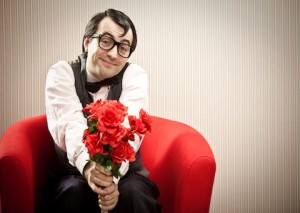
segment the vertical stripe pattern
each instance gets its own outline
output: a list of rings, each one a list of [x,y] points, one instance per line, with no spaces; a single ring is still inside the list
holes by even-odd
[[[160,0],[145,1],[137,0],[124,1],[114,0],[108,1],[86,0],[0,0],[0,105],[1,115],[0,135],[13,123],[24,118],[44,113],[44,90],[46,74],[49,67],[58,60],[74,60],[81,51],[81,43],[85,25],[94,13],[110,8],[119,9],[129,15],[136,25],[138,36],[138,46],[130,60],[143,66],[149,74],[150,113],[159,116],[183,122],[192,126],[203,134],[213,149],[217,163],[217,170],[211,205],[211,212],[300,212],[299,201],[300,140],[299,85],[299,45],[300,4],[298,0]]]

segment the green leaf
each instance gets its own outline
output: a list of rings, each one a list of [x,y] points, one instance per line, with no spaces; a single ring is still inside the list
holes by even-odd
[[[111,173],[112,171],[113,176],[117,178],[121,176],[120,171],[119,173],[119,169],[121,165],[121,163],[117,163],[119,164],[115,164],[112,168]]]
[[[93,132],[97,131],[97,120],[89,120],[88,123],[88,129],[89,133],[95,133]]]

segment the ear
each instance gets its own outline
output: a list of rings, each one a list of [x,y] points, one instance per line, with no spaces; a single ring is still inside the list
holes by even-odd
[[[84,46],[84,51],[87,52],[88,50],[88,46],[90,42],[90,38],[89,37],[85,37],[83,44]]]

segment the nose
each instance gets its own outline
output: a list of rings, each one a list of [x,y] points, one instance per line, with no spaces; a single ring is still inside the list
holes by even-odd
[[[107,52],[108,56],[112,58],[117,58],[118,56],[118,47],[116,44],[112,49]]]

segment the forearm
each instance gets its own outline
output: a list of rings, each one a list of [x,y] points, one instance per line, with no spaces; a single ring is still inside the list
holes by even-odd
[[[87,128],[86,120],[82,113],[82,107],[74,87],[74,78],[71,67],[65,62],[59,62],[50,68],[47,76],[45,96],[46,98],[46,112],[49,130],[55,142],[62,150],[66,152],[71,165],[76,166],[81,173],[89,156],[82,140],[83,131]]]

